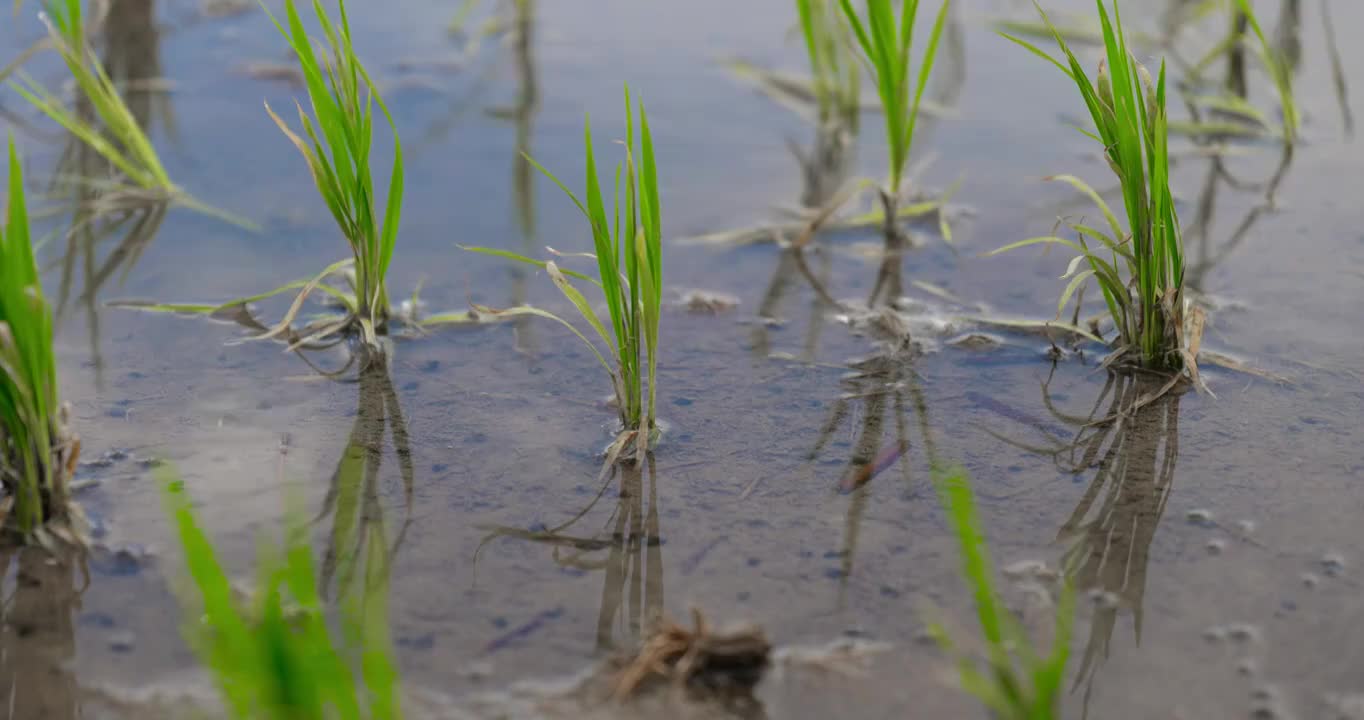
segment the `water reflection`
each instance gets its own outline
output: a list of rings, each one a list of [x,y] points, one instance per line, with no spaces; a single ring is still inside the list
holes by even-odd
[[[387,364],[382,357],[366,362],[359,373],[357,414],[344,450],[331,477],[329,489],[317,518],[319,522],[330,518],[330,530],[320,571],[320,584],[323,596],[344,597],[355,589],[358,578],[363,578],[363,588],[366,594],[386,586],[391,561],[400,547],[410,522],[413,503],[414,469],[406,423],[388,372]],[[386,447],[386,437],[391,435],[393,451],[397,456],[404,497],[404,519],[395,537],[390,541],[386,527],[380,485],[381,470]]]
[[[1234,174],[1229,168],[1227,158],[1215,150],[1209,154],[1207,171],[1196,202],[1194,215],[1186,224],[1186,244],[1189,248],[1185,279],[1189,287],[1205,293],[1208,273],[1240,247],[1261,217],[1275,209],[1277,192],[1292,166],[1295,145],[1284,141],[1278,162],[1265,180],[1255,181]],[[1248,211],[1220,244],[1214,240],[1214,225],[1219,192],[1224,185],[1232,192],[1262,194],[1263,199]],[[1242,101],[1248,100],[1247,63],[1247,47],[1245,42],[1232,43],[1226,54],[1225,74],[1221,82],[1223,92]],[[1279,51],[1286,53],[1295,46],[1300,57],[1300,45],[1287,39],[1285,35],[1290,30],[1300,32],[1299,11],[1287,8],[1297,3],[1286,3],[1275,36],[1284,47]],[[1233,19],[1232,36],[1245,39],[1248,29],[1248,19],[1244,14],[1236,13]],[[1194,122],[1202,122],[1203,112],[1196,103],[1190,102],[1187,107]],[[1195,143],[1208,147],[1216,140],[1210,138],[1195,138]],[[1297,59],[1291,61],[1292,67],[1297,68]]]
[[[818,439],[805,459],[815,462],[846,422],[854,436],[851,452],[837,484],[838,492],[851,494],[845,518],[844,537],[840,552],[840,605],[853,572],[863,518],[870,496],[872,479],[898,463],[905,492],[913,492],[910,464],[906,456],[911,447],[908,419],[911,409],[917,419],[923,454],[931,464],[936,456],[925,396],[914,367],[914,350],[906,345],[879,353],[851,364],[852,371],[841,381],[842,393],[820,429]],[[888,438],[887,425],[892,427]]]
[[[599,494],[569,520],[553,528],[533,530],[507,526],[493,526],[476,553],[493,540],[507,538],[553,547],[551,558],[557,566],[587,572],[601,572],[603,583],[596,630],[596,648],[604,650],[635,646],[647,629],[655,626],[664,613],[664,572],[657,492],[658,483],[654,459],[650,454],[644,469],[636,463],[617,463],[607,470]],[[584,522],[618,477],[616,504],[599,532],[577,535],[579,524]]]
[[[118,173],[106,159],[75,134],[68,134],[49,189],[71,214],[60,236],[61,253],[53,265],[61,267],[56,316],[58,323],[67,318],[74,304],[84,311],[96,382],[102,384],[103,361],[99,346],[98,294],[115,275],[122,283],[161,228],[169,203],[106,193],[97,182]],[[135,122],[149,137],[157,123],[168,136],[175,137],[175,120],[169,94],[164,87],[155,0],[109,0],[90,29],[92,40],[100,49],[100,62],[122,96]],[[99,119],[88,98],[78,93],[74,103],[75,116],[88,126],[99,128]],[[112,239],[113,249],[103,255],[100,246]]]
[[[535,119],[540,107],[539,77],[534,52],[536,6],[534,0],[514,0],[509,31],[517,84],[516,98],[508,107],[489,108],[489,116],[511,122],[515,128],[514,156],[512,162],[512,190],[519,233],[522,241],[519,252],[529,257],[537,256],[536,240],[537,232],[535,197],[535,170],[529,159],[533,154],[531,143]],[[517,350],[529,353],[535,353],[534,317],[517,317],[513,322]],[[511,263],[512,290],[511,307],[527,304],[527,282],[531,275],[520,263]]]
[[[1077,476],[1093,474],[1075,507],[1057,532],[1057,540],[1063,547],[1062,568],[1077,590],[1089,593],[1094,605],[1087,644],[1077,671],[1073,689],[1084,687],[1085,716],[1096,677],[1110,652],[1112,639],[1122,613],[1131,614],[1135,642],[1140,645],[1143,622],[1143,606],[1152,544],[1172,491],[1179,451],[1179,414],[1182,386],[1142,375],[1110,375],[1087,415],[1066,413],[1055,404],[1049,389],[1050,378],[1042,384],[1042,400],[1051,417],[1074,431],[1070,438],[1059,437],[1053,422],[1028,423],[1045,439],[1045,444],[1029,444],[990,429],[986,431],[1025,450],[1051,457],[1060,471]],[[1008,412],[1010,416],[1027,423],[1024,413]]]
[[[84,555],[68,552],[53,553],[43,547],[0,549],[0,577],[13,583],[13,588],[0,587],[3,599],[0,609],[0,707],[8,711],[6,717],[63,720],[80,718],[78,683],[71,667],[75,654],[74,624],[81,605],[81,596],[90,582]]]
[[[810,150],[805,151],[793,142],[787,143],[801,171],[802,185],[800,204],[803,211],[816,212],[833,202],[848,180],[857,140],[855,125],[835,120],[818,124]],[[776,265],[758,306],[758,319],[753,325],[751,336],[753,352],[756,358],[767,358],[771,353],[770,334],[772,327],[782,322],[781,309],[787,294],[803,275],[809,278],[811,271],[800,245],[783,244]],[[823,295],[816,293],[804,337],[802,361],[811,361],[815,358],[821,329],[830,304]],[[831,267],[831,257],[826,251],[818,254],[818,269],[813,281],[818,288],[827,285]]]

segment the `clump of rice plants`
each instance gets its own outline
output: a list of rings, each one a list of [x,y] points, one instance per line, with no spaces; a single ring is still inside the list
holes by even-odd
[[[1116,349],[1107,362],[1127,361],[1153,370],[1195,369],[1197,338],[1185,336],[1184,265],[1182,234],[1169,184],[1165,67],[1163,62],[1156,80],[1129,50],[1115,2],[1112,20],[1102,0],[1096,0],[1104,36],[1105,55],[1092,82],[1065,41],[1043,11],[1042,16],[1066,58],[1064,64],[1025,40],[1004,33],[1006,37],[1052,63],[1075,82],[1098,131],[1085,133],[1103,145],[1105,158],[1120,182],[1127,222],[1126,228],[1091,185],[1069,174],[1052,178],[1068,183],[1096,202],[1110,232],[1079,222],[1069,223],[1076,240],[1050,236],[1026,239],[993,251],[991,255],[1031,245],[1061,245],[1077,251],[1063,278],[1069,281],[1058,302],[1058,315],[1083,283],[1093,278],[1100,289],[1117,332]]]
[[[1291,143],[1295,140],[1300,122],[1298,109],[1294,98],[1293,83],[1293,70],[1285,54],[1269,42],[1258,20],[1250,0],[1233,0],[1234,5],[1233,10],[1234,15],[1232,37],[1237,38],[1239,34],[1235,28],[1242,17],[1247,22],[1259,41],[1258,51],[1261,61],[1275,86],[1280,101],[1285,142]]]
[[[968,477],[963,469],[942,471],[935,484],[961,551],[962,572],[973,594],[979,626],[986,646],[986,667],[983,671],[972,658],[963,653],[940,623],[930,623],[930,631],[943,649],[956,663],[961,687],[986,705],[994,717],[1012,720],[1051,720],[1058,717],[1064,677],[1070,651],[1070,637],[1073,620],[1073,593],[1068,585],[1062,588],[1058,605],[1051,650],[1045,654],[1038,651],[1011,611],[1004,606],[996,589],[994,572]]]
[[[270,16],[298,59],[311,105],[311,114],[298,104],[301,135],[267,105],[266,111],[303,156],[317,188],[350,249],[350,256],[328,266],[311,279],[292,282],[268,292],[217,305],[149,303],[120,303],[152,311],[205,314],[231,318],[256,331],[256,339],[284,339],[292,349],[321,349],[358,336],[366,348],[377,348],[379,335],[389,334],[391,321],[399,315],[391,305],[386,281],[398,235],[404,191],[403,149],[391,114],[355,51],[344,0],[339,0],[339,22],[333,20],[318,0],[312,6],[326,40],[326,52],[318,54],[292,0],[285,0],[285,22]],[[376,104],[393,133],[393,158],[384,205],[379,204],[371,155]],[[251,303],[296,290],[297,294],[283,318],[269,327],[255,319],[248,308]],[[325,293],[342,311],[296,327],[295,322],[310,294]],[[424,325],[472,321],[469,313],[449,313],[425,320]],[[403,319],[416,322],[415,314]]]
[[[608,455],[619,454],[634,440],[641,458],[657,435],[656,403],[658,339],[661,304],[661,209],[652,136],[642,101],[638,107],[639,143],[637,147],[635,131],[636,118],[627,86],[625,93],[627,124],[625,161],[616,168],[616,188],[611,215],[607,215],[595,160],[590,122],[585,124],[586,189],[585,202],[549,171],[531,159],[532,163],[564,191],[588,220],[593,238],[594,252],[581,254],[597,261],[597,278],[560,268],[554,260],[541,261],[506,251],[486,248],[465,248],[542,267],[605,346],[605,354],[594,341],[568,321],[545,310],[524,306],[503,310],[477,309],[492,315],[536,315],[554,320],[569,328],[590,347],[611,378],[622,430]],[[609,311],[609,325],[600,318],[591,301],[571,283],[570,277],[598,286]],[[622,205],[620,193],[623,168],[625,197]]]
[[[1189,76],[1180,86],[1196,116],[1198,108],[1207,108],[1230,121],[1215,122],[1172,122],[1172,132],[1200,135],[1258,136],[1266,133],[1281,138],[1285,145],[1291,145],[1296,141],[1300,123],[1300,114],[1296,104],[1293,87],[1294,59],[1289,50],[1270,42],[1263,30],[1250,0],[1231,0],[1224,5],[1229,12],[1229,29],[1225,36],[1188,69]],[[1274,86],[1280,105],[1281,122],[1277,128],[1267,115],[1248,102],[1244,54],[1248,47],[1253,50]],[[1225,56],[1229,70],[1227,83],[1221,94],[1206,96],[1191,91],[1206,67]],[[1222,2],[1204,7],[1204,12],[1213,9],[1222,10]],[[1258,42],[1255,46],[1245,41],[1252,31]]]
[[[866,19],[861,18],[850,0],[840,0],[843,13],[853,30],[853,34],[875,79],[884,118],[889,166],[887,183],[880,191],[884,213],[884,229],[888,245],[898,249],[901,238],[897,224],[899,201],[903,188],[903,177],[911,150],[922,101],[933,66],[951,0],[944,0],[932,28],[925,51],[920,61],[917,76],[911,76],[911,56],[914,30],[920,6],[919,0],[903,0],[897,10],[891,0],[866,0]]]
[[[71,503],[69,484],[79,456],[80,442],[68,426],[68,410],[59,402],[51,311],[43,295],[30,233],[21,165],[11,137],[8,160],[10,170],[4,222],[0,230],[0,481],[6,494],[0,500],[0,522],[5,530],[45,542],[50,534],[72,543],[76,540],[69,524],[80,515]]]
[[[328,41],[331,57],[318,57],[292,0],[285,0],[287,28],[271,15],[272,20],[298,58],[313,111],[312,118],[298,105],[299,118],[306,141],[266,105],[267,112],[304,157],[318,189],[350,247],[352,258],[317,280],[345,269],[352,273],[352,292],[334,294],[346,298],[348,314],[332,328],[323,328],[323,335],[358,326],[366,342],[375,343],[377,334],[385,329],[390,311],[385,279],[397,238],[404,188],[402,147],[392,117],[354,50],[344,0],[338,0],[340,25],[334,24],[319,0],[313,2],[316,17]],[[373,126],[372,109],[377,103],[394,135],[394,157],[383,214],[379,212],[370,159]],[[306,285],[300,300],[308,295]]]
[[[244,223],[199,202],[173,183],[142,126],[89,44],[81,0],[50,0],[42,17],[47,26],[50,45],[57,50],[76,85],[80,98],[76,108],[69,107],[59,98],[25,73],[19,71],[12,87],[32,105],[102,157],[114,171],[112,178],[92,177],[58,177],[58,183],[64,185],[87,185],[98,192],[90,210],[93,215],[120,212],[149,205],[172,204],[184,206],[240,224]]]
[[[239,597],[217,556],[211,540],[200,527],[182,484],[167,471],[161,475],[166,510],[177,532],[193,587],[182,594],[185,639],[212,673],[230,716],[244,720],[296,720],[300,718],[333,718],[393,720],[401,717],[398,672],[392,653],[387,616],[387,576],[365,578],[364,591],[342,598],[340,639],[329,628],[307,537],[307,523],[294,521],[287,527],[284,547],[264,546],[260,554],[255,585],[249,598]],[[372,567],[387,568],[381,561]]]

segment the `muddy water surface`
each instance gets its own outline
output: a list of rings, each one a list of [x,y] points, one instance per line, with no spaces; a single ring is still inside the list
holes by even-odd
[[[148,465],[161,458],[179,467],[232,568],[248,576],[258,534],[274,529],[289,496],[314,509],[320,558],[348,512],[363,516],[391,557],[392,625],[408,685],[461,701],[528,679],[567,676],[635,640],[652,619],[700,607],[714,620],[759,621],[780,645],[812,644],[850,636],[892,643],[858,678],[815,673],[769,684],[761,692],[769,717],[958,717],[975,711],[946,682],[945,662],[921,640],[924,612],[933,605],[962,629],[972,625],[953,544],[926,472],[931,453],[970,469],[997,561],[1069,567],[1085,593],[1078,615],[1068,717],[1241,718],[1268,702],[1298,717],[1324,717],[1333,696],[1364,693],[1364,563],[1359,305],[1364,293],[1364,239],[1357,200],[1364,148],[1348,134],[1334,88],[1319,2],[1300,4],[1298,90],[1307,122],[1272,212],[1258,212],[1238,241],[1237,230],[1264,195],[1238,186],[1272,177],[1281,154],[1273,144],[1243,146],[1221,175],[1210,159],[1184,155],[1175,180],[1198,287],[1215,301],[1205,345],[1266,372],[1204,369],[1215,397],[1189,392],[1160,399],[1117,428],[1085,427],[1150,387],[1108,381],[1092,352],[1051,363],[1044,338],[992,330],[995,343],[945,343],[975,329],[962,314],[1050,318],[1066,259],[1056,254],[978,258],[979,252],[1050,229],[1058,213],[1087,211],[1038,177],[1060,171],[1105,178],[1084,139],[1065,126],[1079,110],[1073,87],[990,32],[988,16],[1031,17],[1023,3],[963,2],[955,9],[935,97],[954,108],[920,138],[924,188],[962,183],[952,249],[927,233],[903,262],[906,318],[922,350],[895,354],[838,320],[774,244],[714,247],[680,238],[771,220],[773,205],[795,205],[805,188],[786,141],[808,148],[816,133],[801,118],[733,80],[716,61],[735,55],[769,67],[800,70],[791,9],[778,0],[670,4],[537,3],[525,44],[492,38],[467,54],[444,33],[451,9],[426,0],[352,4],[358,47],[384,85],[408,150],[408,199],[391,285],[397,295],[419,284],[431,309],[530,302],[568,312],[545,277],[455,250],[455,242],[529,251],[589,245],[570,204],[516,159],[520,149],[577,178],[582,114],[591,112],[600,143],[621,134],[619,84],[627,79],[647,101],[661,157],[670,293],[699,289],[737,296],[734,310],[665,316],[659,402],[671,429],[648,472],[596,480],[611,418],[596,361],[570,334],[542,322],[445,331],[396,345],[389,377],[335,384],[272,344],[241,343],[233,326],[101,308],[93,341],[88,310],[71,314],[59,338],[65,396],[74,406],[90,463],[80,497],[101,542],[84,573],[24,553],[9,556],[1,668],[13,717],[73,718],[119,705],[108,698],[203,687],[178,631],[173,585],[180,571]],[[154,13],[162,30],[131,43],[174,84],[151,127],[174,178],[198,196],[259,222],[256,234],[175,210],[120,287],[110,281],[99,296],[220,301],[309,275],[345,252],[299,161],[259,105],[286,106],[297,89],[260,76],[287,57],[262,12],[206,20],[191,3],[113,2],[114,12]],[[866,299],[879,273],[872,232],[832,234],[810,264],[836,299]],[[336,487],[335,469],[357,447],[385,451],[379,478],[361,487]],[[853,172],[881,175],[879,117],[865,116]],[[391,393],[399,402],[413,451],[401,457],[373,407]],[[62,145],[43,129],[19,132],[36,176],[54,165]],[[1173,2],[1125,2],[1128,21],[1155,35]],[[0,30],[7,59],[39,32],[24,14]],[[1023,571],[1009,598],[1045,626]],[[1336,28],[1360,26],[1364,7],[1332,2]],[[1220,25],[1179,34],[1194,56]],[[1290,28],[1293,13],[1262,1],[1264,22]],[[1252,99],[1272,108],[1269,83],[1252,72]],[[1346,73],[1364,66],[1364,48],[1341,47]],[[917,279],[951,291],[960,306],[911,284]],[[50,58],[30,69],[55,82]]]

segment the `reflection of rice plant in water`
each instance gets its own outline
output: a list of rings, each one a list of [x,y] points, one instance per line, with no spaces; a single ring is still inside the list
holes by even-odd
[[[664,611],[664,574],[657,477],[654,460],[650,455],[645,462],[608,467],[595,497],[568,520],[554,527],[531,531],[522,526],[491,526],[473,554],[476,569],[481,551],[495,540],[508,539],[524,541],[554,548],[553,560],[559,567],[579,572],[602,571],[603,582],[596,632],[598,649],[607,650],[631,646],[662,619]],[[576,530],[613,486],[616,503],[600,531],[578,534]],[[493,640],[486,649],[494,651],[519,634],[521,630],[512,630],[506,635]],[[560,607],[545,614],[556,616],[563,611]],[[711,547],[724,541],[722,536],[713,541]],[[619,485],[612,485],[618,473]],[[682,573],[689,573],[684,561]]]
[[[294,522],[287,528],[284,548],[268,546],[263,549],[251,598],[238,598],[209,538],[199,526],[182,483],[163,475],[165,505],[178,534],[193,590],[182,595],[186,640],[215,677],[226,708],[234,718],[257,719],[337,718],[385,720],[399,718],[399,680],[391,649],[387,620],[387,576],[365,578],[364,591],[342,598],[342,631],[339,640],[329,628],[320,596],[305,524]],[[386,557],[367,566],[386,568]],[[358,658],[358,671],[352,667],[351,658]],[[370,552],[384,552],[372,544]]]
[[[70,503],[69,484],[79,453],[79,441],[67,425],[67,410],[59,403],[50,309],[43,295],[32,246],[20,162],[12,140],[9,144],[9,186],[3,225],[0,229],[0,479],[6,494],[0,502],[0,518],[7,529],[43,540],[50,531],[66,541],[74,540],[67,523],[79,515]]]
[[[1152,546],[1172,492],[1179,452],[1179,416],[1181,392],[1162,392],[1160,379],[1137,374],[1123,375],[1111,374],[1087,414],[1061,409],[1050,389],[1051,377],[1042,383],[1042,401],[1051,417],[1045,420],[1001,405],[1001,414],[1027,426],[1043,441],[1024,440],[986,428],[989,434],[1014,447],[1052,459],[1058,471],[1078,478],[1093,471],[1090,482],[1056,536],[1066,549],[1061,563],[1067,578],[1077,590],[1094,594],[1095,600],[1085,652],[1079,662],[1073,688],[1085,685],[1084,706],[1087,713],[1095,676],[1110,653],[1110,645],[1121,613],[1131,613],[1135,642],[1140,646],[1144,619],[1143,606]]]
[[[388,563],[401,545],[411,518],[415,474],[407,425],[383,355],[379,356],[360,370],[358,380],[358,408],[348,441],[334,471],[318,519],[331,518],[329,542],[321,564],[319,582],[325,597],[335,585],[336,595],[344,597],[358,582],[369,584],[372,578],[387,576]],[[397,456],[404,497],[405,518],[393,540],[389,539],[384,520],[385,512],[380,486],[386,434],[391,435],[393,451]]]
[[[882,106],[886,134],[888,161],[888,183],[881,191],[887,242],[894,248],[899,247],[898,208],[904,173],[911,150],[921,105],[948,13],[950,0],[944,0],[933,26],[927,47],[919,63],[917,78],[912,78],[910,61],[914,30],[920,5],[919,0],[904,0],[897,12],[890,0],[866,0],[866,19],[862,19],[852,5],[852,0],[840,0],[843,11],[876,81],[877,92]]]
[[[937,457],[936,444],[932,435],[926,398],[916,374],[913,348],[903,344],[849,364],[851,371],[840,380],[841,393],[821,427],[815,444],[805,455],[806,463],[815,463],[847,422],[853,441],[847,463],[836,486],[839,493],[851,495],[844,522],[844,539],[840,551],[839,593],[838,602],[841,608],[855,568],[865,513],[871,497],[871,481],[898,463],[904,488],[912,487],[909,427],[907,421],[912,408],[921,436],[920,453],[931,467]],[[885,430],[886,424],[894,424],[892,433]],[[745,496],[757,485],[751,484],[745,491]]]
[[[0,605],[0,653],[0,707],[7,709],[7,718],[38,718],[71,719],[89,716],[89,708],[82,708],[83,695],[75,666],[77,650],[77,629],[81,624],[83,595],[90,585],[90,570],[85,549],[78,547],[56,549],[38,546],[20,547],[0,546],[0,595],[5,599]]]
[[[1092,83],[1060,33],[1053,30],[1054,39],[1065,55],[1064,64],[1025,40],[1005,34],[1010,39],[1051,62],[1075,82],[1097,128],[1097,134],[1086,133],[1105,147],[1105,158],[1120,182],[1129,226],[1125,230],[1114,213],[1091,186],[1074,176],[1057,176],[1090,197],[1100,209],[1112,233],[1078,222],[1069,224],[1077,239],[1073,240],[1050,236],[1028,239],[1007,245],[990,254],[1037,244],[1060,244],[1078,252],[1063,278],[1070,280],[1058,302],[1058,315],[1081,285],[1092,278],[1099,286],[1118,335],[1114,359],[1130,358],[1146,368],[1161,369],[1194,368],[1198,337],[1185,337],[1183,240],[1169,183],[1165,68],[1163,63],[1156,81],[1129,51],[1116,5],[1112,22],[1102,0],[1096,0],[1103,30],[1106,54]]]
[[[505,310],[480,309],[494,315],[536,315],[553,319],[569,328],[590,347],[611,378],[623,430],[613,447],[613,455],[620,452],[642,433],[649,441],[636,443],[641,456],[657,432],[655,407],[658,334],[661,305],[661,211],[652,138],[643,104],[639,103],[639,146],[635,145],[635,115],[626,89],[627,131],[623,181],[626,201],[620,203],[621,164],[616,167],[617,188],[612,215],[607,215],[594,158],[590,125],[585,130],[586,180],[585,203],[545,168],[535,165],[564,190],[587,219],[593,236],[594,253],[586,254],[597,262],[598,278],[560,269],[554,261],[542,262],[513,253],[485,248],[465,248],[543,267],[608,350],[603,354],[596,343],[567,321],[544,310],[524,306]],[[591,302],[569,281],[570,276],[600,287],[609,311],[610,329],[599,317]]]
[[[1061,590],[1050,653],[1040,654],[1011,611],[1002,604],[995,586],[995,576],[968,477],[962,469],[953,469],[936,478],[935,483],[961,550],[963,574],[973,593],[979,625],[986,644],[987,668],[983,673],[972,659],[961,652],[941,624],[930,624],[930,630],[946,653],[956,660],[961,686],[986,705],[995,717],[1011,720],[1050,720],[1059,716],[1059,704],[1068,657],[1074,595],[1068,585]]]

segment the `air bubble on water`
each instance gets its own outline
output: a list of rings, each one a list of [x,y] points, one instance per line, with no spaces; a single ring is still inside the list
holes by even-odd
[[[1203,631],[1201,635],[1204,640],[1211,644],[1218,644],[1225,640],[1227,636],[1227,631],[1225,627],[1219,625],[1215,625],[1207,628]]]
[[[1238,531],[1246,535],[1252,534],[1256,529],[1256,524],[1253,520],[1247,519],[1243,519],[1236,521],[1235,526]]]
[[[1205,548],[1209,555],[1217,556],[1220,555],[1225,551],[1227,544],[1225,540],[1218,538],[1207,541]]]
[[[1309,572],[1305,572],[1300,576],[1300,580],[1303,586],[1308,589],[1316,588],[1320,582],[1320,578],[1316,575]]]

